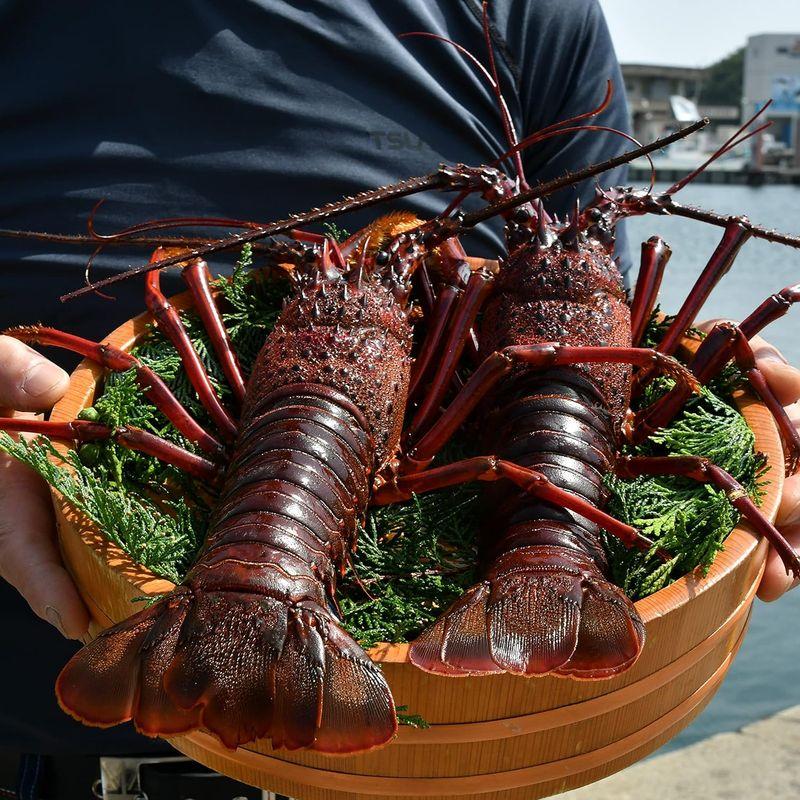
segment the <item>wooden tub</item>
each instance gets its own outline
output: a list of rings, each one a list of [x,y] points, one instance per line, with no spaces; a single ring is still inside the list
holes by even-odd
[[[690,575],[636,604],[647,629],[647,643],[639,662],[624,675],[605,681],[577,681],[546,677],[528,680],[508,675],[452,679],[425,674],[408,663],[406,645],[381,645],[369,652],[382,666],[397,703],[431,722],[430,730],[401,727],[395,740],[379,750],[356,756],[328,756],[311,752],[274,750],[263,740],[230,752],[210,735],[200,731],[169,740],[174,747],[203,764],[247,783],[304,800],[344,800],[348,798],[459,798],[463,800],[532,800],[596,781],[646,756],[687,726],[705,707],[719,687],[743,639],[766,555],[766,543],[757,541],[745,523],[735,528],[706,578]],[[136,610],[132,598],[166,592],[173,586],[135,563],[54,492],[54,501],[64,559],[94,617],[96,631],[124,618]],[[744,392],[736,399],[771,467],[763,511],[774,520],[783,484],[784,462],[778,433],[768,412]],[[84,361],[73,374],[68,392],[52,413],[53,420],[70,420],[92,402],[101,370]],[[149,317],[143,314],[114,331],[106,341],[127,350],[143,336]],[[173,299],[177,308],[189,307],[191,298],[185,294]]]

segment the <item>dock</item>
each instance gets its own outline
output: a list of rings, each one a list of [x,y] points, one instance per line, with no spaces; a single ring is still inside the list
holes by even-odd
[[[554,800],[640,800],[644,797],[653,797],[713,800],[796,800],[800,795],[800,759],[796,756],[800,750],[800,705],[760,721],[750,724],[735,732],[718,734],[695,744],[660,756],[656,755],[594,784],[554,796]]]
[[[756,186],[780,184],[800,185],[800,168],[796,167],[767,165],[757,168],[737,159],[733,164],[725,161],[712,164],[694,180],[699,183],[728,185],[732,184]],[[673,183],[683,177],[703,160],[701,155],[694,164],[683,160],[679,162],[666,158],[654,158],[659,182]],[[629,165],[629,178],[631,183],[638,184],[647,183],[650,178],[650,164],[644,159],[638,159]]]

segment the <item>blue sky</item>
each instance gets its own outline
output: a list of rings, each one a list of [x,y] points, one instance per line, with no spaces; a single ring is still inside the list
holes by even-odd
[[[800,0],[675,0],[600,0],[610,27],[619,59],[623,62],[658,63],[693,66],[706,66],[741,46],[749,35],[761,33],[796,32],[800,38]]]

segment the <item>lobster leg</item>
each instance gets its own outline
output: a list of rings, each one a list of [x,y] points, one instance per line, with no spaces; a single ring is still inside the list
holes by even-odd
[[[542,473],[493,456],[480,456],[459,461],[440,467],[400,477],[393,483],[385,483],[374,492],[371,501],[373,505],[385,505],[410,499],[412,495],[456,485],[475,480],[484,481],[509,480],[527,492],[541,499],[585,517],[619,539],[628,547],[648,551],[653,548],[654,542],[635,529],[591,505],[578,495],[560,488],[554,484]],[[661,553],[668,561],[669,555]]]
[[[742,486],[727,472],[704,458],[691,456],[670,456],[640,457],[622,456],[617,463],[616,472],[619,477],[630,479],[641,476],[668,475],[680,476],[704,483],[708,483],[725,493],[731,503],[754,528],[760,534],[766,538],[779,554],[786,568],[788,574],[793,574],[796,578],[800,578],[800,556],[780,532],[764,516],[750,498]]]
[[[187,265],[182,271],[182,277],[189,288],[194,299],[195,307],[208,333],[212,346],[235,397],[237,404],[242,405],[245,393],[245,383],[238,360],[226,328],[211,292],[206,262],[198,259]]]
[[[410,437],[414,437],[429,424],[437,413],[455,372],[467,342],[471,335],[472,326],[483,303],[491,290],[492,278],[486,271],[478,270],[470,275],[466,288],[456,308],[442,348],[442,358],[432,378],[428,392],[413,418],[409,428]]]
[[[585,363],[617,363],[632,364],[644,367],[654,366],[694,390],[698,384],[689,371],[673,358],[649,348],[577,346],[554,344],[538,344],[507,347],[489,356],[471,376],[461,392],[457,395],[438,420],[420,439],[414,440],[412,427],[408,452],[401,467],[401,472],[416,472],[427,466],[456,430],[467,418],[483,398],[507,375],[520,363],[537,368]]]
[[[776,421],[786,450],[788,474],[794,473],[800,461],[800,433],[789,418],[786,411],[767,383],[763,375],[756,365],[753,351],[743,328],[727,321],[715,326],[706,338],[698,351],[692,369],[700,383],[707,383],[732,356],[745,375],[753,390],[764,403]],[[678,387],[638,414],[633,425],[633,440],[638,443],[646,438],[657,429],[669,423],[682,406],[687,396],[684,387]],[[756,326],[750,323],[747,330],[753,330]]]
[[[448,343],[461,336],[461,330],[457,334],[452,330],[453,318],[459,311],[461,294],[466,283],[467,289],[472,276],[462,248],[456,239],[449,239],[440,248],[440,258],[444,279],[432,304],[429,325],[420,351],[413,365],[409,393],[409,400],[414,400],[433,366],[445,347],[443,343],[445,335],[449,335]],[[466,334],[465,346],[474,345],[474,335],[470,327]],[[460,325],[466,325],[470,317],[462,315]],[[431,289],[427,270],[424,274]]]
[[[418,273],[418,279],[417,284],[419,288],[422,306],[424,314],[430,315],[433,311],[436,300],[436,295],[425,261],[420,266]]]
[[[730,218],[727,223],[721,240],[695,284],[667,330],[657,348],[660,352],[670,355],[674,353],[686,332],[695,321],[698,313],[719,281],[729,270],[742,246],[752,235],[747,218]],[[633,388],[634,394],[652,375],[652,370],[642,370],[634,377]]]
[[[134,368],[140,386],[144,389],[149,399],[184,436],[212,456],[219,457],[224,454],[223,445],[197,423],[180,403],[164,382],[150,369],[133,356],[109,345],[90,341],[78,336],[41,325],[8,329],[5,334],[29,344],[59,347],[81,355],[112,371],[123,372]]]
[[[409,390],[409,401],[413,401],[417,395],[427,374],[434,362],[434,358],[440,351],[441,346],[448,324],[451,320],[453,310],[459,298],[459,288],[451,283],[447,283],[441,287],[433,305],[428,325],[428,330],[419,353],[414,362]]]
[[[640,267],[636,282],[634,296],[631,306],[631,320],[632,344],[637,347],[641,341],[648,323],[652,314],[663,277],[664,271],[672,252],[668,245],[659,237],[653,236],[646,242],[642,242]]]
[[[145,304],[155,319],[159,327],[177,350],[186,373],[202,404],[225,439],[230,442],[236,437],[237,425],[222,405],[216,391],[212,385],[208,374],[181,320],[179,313],[160,290],[160,271],[154,271],[146,275]],[[164,250],[160,248],[153,252],[152,259],[159,260],[163,255]]]
[[[730,218],[726,224],[721,240],[689,294],[667,329],[657,348],[662,353],[673,354],[686,332],[695,321],[698,313],[719,281],[729,270],[741,247],[752,235],[747,218]],[[642,370],[633,377],[632,394],[637,397],[643,385],[653,376],[652,370]]]
[[[88,442],[102,440],[112,440],[132,450],[142,452],[168,463],[202,480],[213,482],[219,478],[220,471],[217,465],[203,457],[188,451],[164,439],[139,428],[128,426],[120,427],[115,429],[98,423],[82,420],[78,420],[62,423],[23,418],[8,418],[0,417],[0,430],[8,432],[21,432],[47,436],[51,438],[72,440],[78,442]]]

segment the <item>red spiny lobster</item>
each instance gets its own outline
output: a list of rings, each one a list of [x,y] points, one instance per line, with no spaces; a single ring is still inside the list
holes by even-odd
[[[742,325],[720,324],[699,349],[688,381],[668,360],[708,296],[751,234],[797,246],[799,242],[755,228],[744,218],[721,220],[710,213],[684,208],[684,213],[724,226],[723,238],[684,305],[670,324],[655,353],[638,346],[650,316],[670,251],[657,237],[645,243],[634,305],[629,310],[621,276],[613,260],[615,224],[628,215],[681,210],[672,197],[715,159],[765,127],[746,133],[756,114],[703,165],[657,197],[624,189],[604,193],[582,214],[577,206],[571,219],[562,224],[548,215],[540,201],[531,207],[523,189],[514,210],[505,210],[508,255],[484,306],[478,337],[479,366],[436,423],[431,417],[455,371],[446,355],[465,343],[483,297],[469,306],[468,291],[450,319],[451,338],[444,346],[428,395],[412,420],[399,477],[376,492],[378,502],[467,480],[509,478],[518,488],[505,481],[487,492],[487,521],[482,542],[482,580],[462,596],[410,647],[411,661],[422,669],[446,675],[485,674],[504,671],[526,676],[551,674],[588,679],[606,678],[630,668],[642,650],[646,631],[631,601],[610,582],[601,533],[604,528],[633,544],[642,540],[630,529],[595,513],[607,503],[604,475],[674,474],[710,483],[724,492],[745,517],[772,540],[788,570],[800,578],[800,557],[761,514],[734,478],[703,458],[618,457],[618,447],[626,434],[636,442],[670,421],[699,382],[707,382],[732,356],[775,417],[785,442],[788,469],[795,472],[800,456],[800,437],[757,369],[747,340],[800,298],[800,286],[792,286],[766,300]],[[476,407],[482,407],[488,456],[427,470],[440,448]],[[677,387],[630,422],[630,395],[659,368],[672,372]],[[501,98],[499,104],[511,148],[504,158],[601,110],[528,137],[519,144]],[[450,240],[465,223],[440,220],[425,226],[424,241]],[[527,185],[520,160],[516,159],[517,181],[496,180],[500,203]]]
[[[74,657],[58,677],[57,694],[63,708],[84,722],[103,726],[131,719],[146,734],[170,735],[204,725],[230,747],[265,736],[288,748],[311,746],[327,752],[363,751],[391,738],[397,725],[390,692],[378,668],[341,627],[332,605],[337,577],[353,545],[356,526],[369,500],[372,473],[394,455],[399,442],[410,366],[411,331],[404,284],[362,259],[348,265],[338,247],[336,263],[325,241],[318,259],[314,249],[301,250],[292,275],[298,290],[263,347],[243,399],[238,424],[222,409],[176,312],[159,291],[157,271],[148,276],[148,305],[179,351],[192,381],[227,443],[229,450],[181,411],[167,388],[131,356],[48,329],[26,329],[10,333],[28,341],[70,347],[114,369],[135,368],[152,401],[211,458],[193,455],[139,430],[112,431],[93,423],[43,427],[52,434],[83,440],[113,436],[120,442],[172,462],[207,480],[220,476],[223,484],[202,552],[184,581],[170,596],[105,632]],[[205,267],[196,261],[184,271],[235,387],[244,386],[208,289]]]
[[[629,458],[616,455],[627,423],[631,391],[631,365],[639,366],[639,376],[659,364],[680,381],[671,396],[673,415],[694,387],[658,354],[636,346],[621,277],[613,261],[613,239],[605,236],[607,220],[590,211],[561,226],[548,220],[540,203],[531,217],[531,239],[512,250],[484,307],[478,338],[481,364],[436,424],[426,425],[423,414],[413,421],[406,459],[394,486],[379,490],[376,500],[406,498],[409,494],[466,480],[508,478],[524,491],[497,483],[486,495],[487,518],[482,545],[482,580],[455,603],[411,645],[411,662],[426,670],[447,675],[485,674],[503,671],[526,676],[551,674],[588,679],[609,677],[630,667],[641,653],[646,633],[632,603],[609,580],[601,528],[636,544],[635,532],[595,513],[608,501],[603,479],[611,471],[628,478],[641,474],[680,474],[716,485],[780,550],[788,567],[800,574],[797,555],[763,518],[742,489],[727,473],[699,458]],[[477,406],[483,410],[484,445],[492,455],[438,468],[426,469],[446,439]],[[754,369],[751,356],[744,354],[741,362],[759,393],[780,415],[784,413]],[[645,246],[646,265],[653,256],[665,263],[668,250],[658,241]],[[705,382],[713,372],[699,367],[717,335],[702,349],[694,372]],[[792,427],[787,452],[797,455],[797,438]],[[728,360],[731,352],[715,356],[718,368]],[[652,301],[641,307],[649,317]],[[555,489],[570,494],[569,503]]]
[[[734,353],[766,402],[774,404],[747,351],[747,338],[800,297],[796,287],[770,299],[740,328],[721,326],[699,350],[691,375],[669,356],[699,307],[697,292],[680,312],[658,352],[638,347],[670,251],[658,240],[644,245],[640,280],[630,313],[612,255],[615,220],[632,213],[677,212],[725,225],[725,235],[702,280],[705,288],[725,270],[748,234],[800,247],[798,240],[675,204],[670,192],[660,198],[619,189],[561,225],[535,200],[687,135],[685,131],[543,186],[520,188],[493,168],[447,168],[264,226],[242,223],[247,232],[165,257],[161,251],[140,272],[148,272],[148,305],[178,349],[193,384],[220,432],[220,439],[204,430],[183,410],[162,382],[129,354],[45,328],[16,331],[24,340],[68,347],[112,369],[133,369],[154,403],[205,455],[191,454],[144,432],[77,421],[63,425],[3,419],[0,428],[33,430],[80,441],[109,437],[169,461],[209,481],[222,475],[223,489],[203,551],[183,584],[165,599],[105,632],[71,660],[58,679],[61,704],[81,720],[104,726],[132,718],[144,733],[169,735],[205,726],[230,747],[266,736],[277,746],[308,747],[327,752],[355,752],[385,743],[397,728],[393,702],[382,675],[339,624],[333,600],[336,578],[353,543],[356,523],[370,501],[383,503],[467,480],[497,481],[488,501],[495,512],[484,543],[484,577],[411,646],[412,661],[425,669],[451,675],[497,672],[603,678],[630,667],[641,651],[645,633],[630,601],[607,580],[600,528],[644,549],[653,544],[603,511],[602,475],[613,468],[623,476],[666,471],[713,482],[779,549],[788,567],[800,574],[797,556],[729,476],[701,459],[625,459],[615,455],[629,402],[632,364],[638,381],[657,368],[677,378],[676,389],[632,426],[633,434],[667,420],[686,394]],[[275,242],[265,247],[275,260],[293,261],[296,291],[264,345],[246,390],[210,292],[202,256],[289,231],[308,246]],[[343,244],[299,232],[299,226],[429,187],[481,192],[491,204],[484,210],[419,223],[407,217],[376,223]],[[158,289],[158,269],[179,263],[243,412],[239,423],[220,405],[174,311]],[[506,215],[510,252],[498,276],[466,269],[456,236],[499,212]],[[442,467],[428,467],[449,437],[479,406],[491,412],[486,455]],[[411,279],[416,272],[429,310],[427,332],[412,371]],[[440,416],[439,411],[465,349],[477,357],[478,367]],[[417,404],[406,434],[401,433],[409,389]],[[470,331],[485,305],[476,351]],[[784,424],[788,450],[796,455],[798,443]],[[142,225],[123,233],[139,234],[154,226]]]

